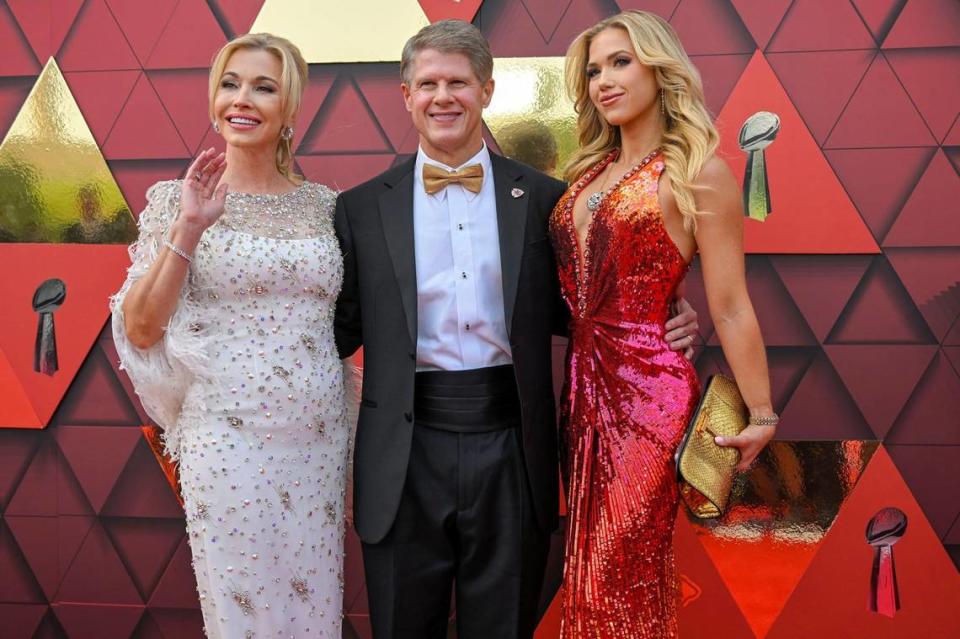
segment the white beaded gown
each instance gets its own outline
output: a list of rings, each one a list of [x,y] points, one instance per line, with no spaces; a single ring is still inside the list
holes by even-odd
[[[308,182],[283,195],[228,194],[225,213],[201,238],[176,310],[161,341],[147,350],[137,349],[125,337],[121,304],[131,284],[144,274],[163,248],[163,238],[179,211],[180,181],[167,181],[153,185],[139,223],[140,236],[130,249],[132,262],[126,282],[112,300],[114,338],[120,358],[148,413],[164,430],[167,449],[179,463],[188,534],[207,636],[212,639],[341,637],[344,511],[349,433],[344,400],[343,371],[332,337],[334,304],[342,282],[342,261],[332,222],[336,194],[326,187]]]

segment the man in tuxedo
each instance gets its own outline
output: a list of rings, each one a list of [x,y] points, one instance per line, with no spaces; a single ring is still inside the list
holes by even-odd
[[[402,94],[421,141],[417,156],[340,195],[334,219],[344,258],[344,280],[336,311],[336,342],[342,358],[364,346],[364,376],[355,448],[354,522],[362,542],[372,625],[375,638],[436,638],[445,637],[452,591],[456,587],[457,626],[460,639],[504,639],[533,636],[550,534],[558,523],[558,445],[552,384],[551,335],[567,325],[547,230],[548,218],[566,185],[527,166],[489,152],[483,140],[481,115],[493,94],[492,55],[480,31],[468,23],[450,20],[428,25],[406,43],[401,62]],[[695,313],[689,311],[671,321],[686,325],[674,334],[684,338],[695,330]]]

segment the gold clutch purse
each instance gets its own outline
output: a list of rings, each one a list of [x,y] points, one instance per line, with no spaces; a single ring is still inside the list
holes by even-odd
[[[748,412],[735,382],[721,373],[709,377],[704,393],[675,455],[676,466],[681,496],[689,509],[697,518],[715,518],[722,515],[727,506],[739,457],[737,448],[717,446],[714,436],[736,436],[745,428],[748,422]]]

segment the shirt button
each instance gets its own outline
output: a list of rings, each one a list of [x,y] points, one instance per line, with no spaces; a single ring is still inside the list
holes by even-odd
[[[463,228],[464,228],[462,223],[459,223],[458,226],[458,230],[461,230],[462,232]]]
[[[470,324],[468,323],[465,324],[465,328],[468,332],[470,329]]]
[[[462,272],[461,275],[462,279],[467,279],[467,275],[466,272]]]

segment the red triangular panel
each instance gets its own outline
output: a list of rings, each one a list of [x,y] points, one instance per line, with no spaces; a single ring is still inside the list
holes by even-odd
[[[733,6],[725,0],[682,0],[670,19],[671,25],[676,31],[687,53],[691,55],[702,54],[740,53],[751,54],[756,50],[756,44]]]
[[[170,160],[120,160],[108,162],[109,167],[135,218],[139,218],[146,205],[146,190],[158,181],[176,179],[182,176],[191,161],[188,156],[182,159]]]
[[[944,248],[942,249],[888,249],[887,255],[898,276],[931,329],[938,339],[943,340],[960,315],[960,248]]]
[[[115,380],[119,385],[136,414],[140,425],[149,423],[150,419],[143,408],[139,398],[136,394],[133,384],[126,372],[120,370],[120,361],[112,337],[112,320],[108,322],[97,341],[100,349],[113,371]]]
[[[0,57],[0,76],[14,76],[35,75],[40,73],[41,67],[34,55],[26,36],[22,33],[15,19],[6,6],[0,3],[0,42],[4,42],[4,55]]]
[[[109,160],[126,159],[155,159],[185,158],[191,155],[150,83],[145,76],[140,76],[125,106],[103,147],[104,156]]]
[[[121,110],[128,99],[140,73],[133,70],[116,71],[82,72],[64,74],[71,91],[98,145],[104,144]]]
[[[228,36],[232,38],[249,32],[265,1],[266,0],[208,0],[211,9],[220,22]]]
[[[691,60],[700,72],[703,83],[706,104],[711,114],[719,114],[735,86],[751,59],[751,54],[733,54],[731,55],[712,55],[692,56]]]
[[[141,433],[139,427],[60,426],[54,430],[58,444],[95,511],[100,512],[109,494],[131,455],[134,448],[141,440]]]
[[[30,77],[28,78],[0,78],[0,139],[6,136],[10,126],[20,111],[37,78]],[[0,12],[0,20],[2,20],[2,12]],[[2,22],[0,22],[0,29],[2,29]]]
[[[60,0],[56,3],[33,0],[7,0],[7,4],[30,43],[38,59],[44,61],[55,55],[58,50],[85,0]]]
[[[129,518],[110,518],[104,520],[104,526],[129,574],[133,579],[144,601],[148,600],[184,536],[184,522],[180,520]]]
[[[190,549],[185,536],[184,536],[148,602],[150,609],[165,608],[194,608],[199,609],[196,581],[192,567]]]
[[[883,43],[884,48],[940,47],[960,46],[960,4],[952,0],[929,0],[906,2],[906,4]]]
[[[886,440],[889,445],[925,445],[960,446],[960,426],[956,420],[946,416],[960,416],[960,377],[944,354],[940,353],[933,361],[916,387]],[[897,361],[896,366],[902,365]]]
[[[202,614],[199,608],[195,610],[180,609],[148,608],[148,613],[162,632],[164,638],[187,639],[205,639],[206,635],[204,631]]]
[[[932,146],[937,143],[882,54],[876,57],[827,140],[824,148],[852,148],[918,146]]]
[[[202,0],[180,0],[155,45],[145,66],[150,69],[209,68],[214,55],[226,42],[226,37],[206,2]]]
[[[183,510],[163,471],[143,436],[141,429],[137,428],[137,441],[134,451],[105,504],[102,512],[103,516],[122,517],[183,518]]]
[[[828,337],[826,342],[840,344],[873,343],[930,344],[936,341],[894,272],[885,259],[878,257],[868,270]]]
[[[883,240],[931,159],[936,149],[932,147],[832,150],[824,152],[877,241]]]
[[[767,53],[766,57],[807,125],[819,144],[824,142],[876,54],[874,50],[854,50],[793,53]],[[829,91],[824,90],[825,86],[831,87]]]
[[[709,636],[716,628],[717,621],[722,619],[725,637],[729,639],[754,639],[754,634],[713,563],[700,542],[682,507],[677,519],[673,543],[676,560],[676,567],[681,588],[681,599],[678,617],[680,637],[694,637]]]
[[[738,147],[738,133],[744,121],[758,111],[772,111],[780,116],[781,128],[777,138],[765,151],[773,213],[763,223],[749,218],[745,222],[745,250],[752,253],[873,253],[880,252],[871,235],[764,57],[758,52],[751,61],[717,120],[721,135],[721,153],[730,163],[739,180],[743,179],[747,156]]]
[[[59,515],[86,515],[94,513],[69,465],[51,437],[44,437],[23,477],[6,507],[5,515],[34,515],[51,517]]]
[[[336,155],[298,156],[297,161],[307,179],[325,184],[338,191],[347,189],[357,185],[377,175],[390,167],[394,156],[390,154],[373,154],[371,155]]]
[[[15,489],[23,477],[38,447],[41,438],[34,433],[22,430],[12,430],[3,433],[3,446],[0,446],[0,513],[4,510]]]
[[[938,140],[943,139],[960,112],[960,82],[943,81],[948,78],[960,75],[960,47],[950,49],[926,49],[894,50],[885,52],[888,61]]]
[[[109,7],[141,63],[145,64],[158,41],[161,34],[172,16],[179,0],[154,0],[147,2],[140,0],[106,0]]]
[[[198,147],[210,126],[208,114],[208,84],[209,72],[205,69],[179,69],[173,70],[150,71],[146,75],[190,152],[195,155],[198,151]]]
[[[772,256],[770,261],[796,305],[820,342],[826,338],[873,259],[868,256],[851,255],[845,256]]]
[[[403,141],[414,128],[411,118],[404,105],[400,90],[400,80],[394,68],[387,69],[372,67],[358,69],[354,76],[362,94],[389,140],[394,149],[399,150]],[[417,148],[415,144],[409,151],[415,152]]]
[[[390,148],[373,116],[352,82],[346,79],[339,79],[334,85],[297,151],[298,154],[305,154],[339,152],[390,152]]]
[[[754,307],[766,346],[809,346],[817,344],[817,340],[795,305],[791,301],[790,296],[768,261],[760,259],[751,260],[746,276],[752,300],[764,300],[764,303],[755,303]],[[720,345],[719,337],[715,332],[707,342],[712,345]]]
[[[679,4],[680,0],[614,0],[622,11],[633,10],[641,10],[655,13],[661,17],[669,20]]]
[[[568,9],[563,15],[547,46],[555,53],[551,55],[564,55],[570,43],[583,31],[610,15],[609,7],[594,0],[573,0]],[[525,53],[521,55],[537,55],[532,53]],[[530,41],[536,46],[536,41]]]
[[[11,639],[32,639],[34,635],[48,609],[47,604],[7,603],[2,603],[0,607],[0,617],[4,622],[5,636]]]
[[[24,277],[4,278],[0,282],[0,296],[7,300],[22,300],[20,304],[0,315],[0,350],[4,353],[26,392],[41,423],[46,424],[76,373],[108,316],[107,297],[120,288],[129,259],[124,245],[30,244],[2,244],[0,248],[0,263],[17,265]],[[49,278],[59,278],[65,282],[67,294],[66,300],[54,316],[59,369],[53,376],[35,373],[33,364],[38,318],[28,303],[38,285]]]
[[[960,215],[956,214],[960,199],[960,177],[941,149],[934,156],[884,241],[884,247],[944,247],[949,246],[960,247]]]
[[[791,4],[793,0],[770,0],[760,3],[749,0],[731,0],[733,4],[757,45],[761,50],[766,49],[769,42]]]
[[[42,589],[46,599],[53,600],[63,578],[92,527],[94,522],[94,517],[79,517],[11,516],[7,515],[6,520],[32,572]]]
[[[0,519],[0,574],[4,575],[0,582],[0,601],[19,602],[44,603],[44,595],[29,566],[22,555],[14,537],[5,524]]]
[[[572,3],[572,0],[520,0],[533,20],[544,41],[549,43],[560,21]]]
[[[851,0],[873,35],[876,42],[882,42],[908,0]]]
[[[876,438],[826,356],[822,353],[814,360],[782,413],[776,436],[781,440],[795,441],[802,440],[870,440]]]
[[[421,7],[431,23],[446,19],[456,19],[471,22],[480,6],[483,0],[456,0],[452,2],[449,0],[418,0]],[[531,4],[528,0],[528,7]],[[556,13],[560,13],[559,8]]]
[[[944,146],[960,146],[960,117],[954,122],[954,123],[950,131],[942,142]],[[957,162],[955,161],[953,166],[958,166]],[[959,167],[957,171],[960,171]]]
[[[848,49],[870,49],[876,46],[872,36],[851,4],[847,2],[836,2],[832,0],[795,0],[787,12],[786,16],[767,47],[767,51],[814,51]]]
[[[3,388],[3,402],[0,402],[0,428],[23,428],[40,429],[45,425],[36,414],[29,398],[20,381],[17,374],[1,350],[0,352],[0,388]]]
[[[936,346],[888,345],[875,344],[871,345],[828,345],[823,348],[878,439],[884,439],[917,385],[937,351]]]
[[[943,629],[960,627],[960,578],[922,512],[885,451],[881,448],[875,455],[856,488],[847,500],[813,561],[768,635],[768,639],[794,639],[798,637],[941,637]],[[908,516],[908,526],[905,536],[893,547],[902,606],[893,619],[868,611],[867,605],[874,550],[865,542],[864,533],[867,523],[874,514],[884,507],[898,507]]]
[[[309,82],[303,94],[295,128],[295,134],[292,142],[295,152],[302,143],[305,135],[316,117],[321,106],[325,101],[336,78],[335,72],[327,70],[322,67],[315,66],[310,72]]]
[[[58,620],[71,639],[100,639],[104,637],[129,637],[138,624],[144,611],[144,607],[135,605],[88,605],[63,602],[56,602],[51,607]]]
[[[63,579],[56,599],[63,601],[93,603],[137,605],[143,603],[138,592],[100,522],[95,522]],[[91,575],[97,575],[96,579],[91,579]]]
[[[57,57],[61,69],[65,71],[94,71],[128,69],[138,69],[140,64],[104,0],[90,0],[84,4]]]
[[[90,352],[51,421],[54,424],[113,426],[139,426],[142,421],[128,398],[113,369],[100,349],[93,348]]]
[[[892,458],[937,535],[942,539],[947,533],[960,512],[960,446],[924,445],[891,445],[886,446]]]

